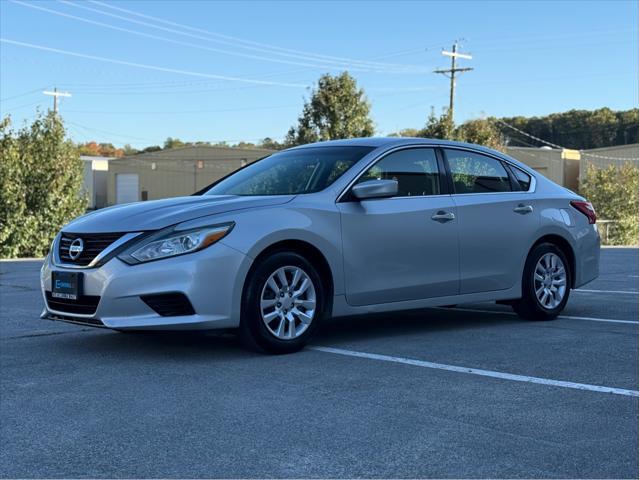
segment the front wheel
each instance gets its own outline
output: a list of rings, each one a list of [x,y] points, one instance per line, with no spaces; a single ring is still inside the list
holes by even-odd
[[[544,243],[535,247],[530,253],[525,265],[522,281],[522,298],[513,303],[513,308],[518,315],[524,318],[532,320],[550,320],[556,318],[563,310],[568,300],[571,282],[570,270],[568,262],[563,252],[553,244]]]
[[[325,292],[319,275],[311,263],[302,256],[293,252],[277,252],[262,260],[258,264],[247,280],[242,305],[240,328],[240,335],[244,344],[250,348],[276,354],[291,353],[303,348],[316,330],[326,311],[326,303]]]

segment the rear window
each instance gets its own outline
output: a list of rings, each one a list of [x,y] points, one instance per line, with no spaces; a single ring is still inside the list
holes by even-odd
[[[520,186],[523,191],[528,191],[530,188],[531,180],[531,176],[523,171],[515,167],[511,167],[514,174]]]

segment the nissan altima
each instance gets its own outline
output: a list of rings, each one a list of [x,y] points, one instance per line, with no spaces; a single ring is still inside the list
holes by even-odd
[[[83,215],[65,226],[54,240],[41,272],[41,286],[45,307],[41,317],[123,331],[237,329],[246,346],[272,353],[294,352],[305,345],[326,318],[474,302],[496,301],[510,305],[521,317],[532,320],[553,320],[565,307],[571,291],[598,276],[600,243],[594,208],[588,201],[502,153],[471,144],[415,138],[365,138],[323,142],[280,151],[242,168],[192,196],[118,205]]]

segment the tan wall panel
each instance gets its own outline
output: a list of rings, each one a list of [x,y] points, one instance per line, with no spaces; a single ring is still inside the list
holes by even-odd
[[[115,204],[116,195],[115,188],[115,178],[118,173],[134,173],[139,175],[140,195],[141,200],[143,191],[147,192],[147,200],[153,200],[171,197],[189,195],[201,189],[247,164],[265,156],[270,152],[261,150],[249,151],[235,151],[231,149],[216,149],[215,152],[197,147],[196,149],[187,149],[128,157],[111,162],[107,184],[107,197],[109,206]],[[217,157],[204,159],[207,155]],[[168,153],[175,154],[170,158]]]

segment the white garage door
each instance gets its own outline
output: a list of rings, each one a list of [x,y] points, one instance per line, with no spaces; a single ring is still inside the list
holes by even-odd
[[[138,174],[116,174],[116,204],[135,202],[139,201],[139,179]]]

